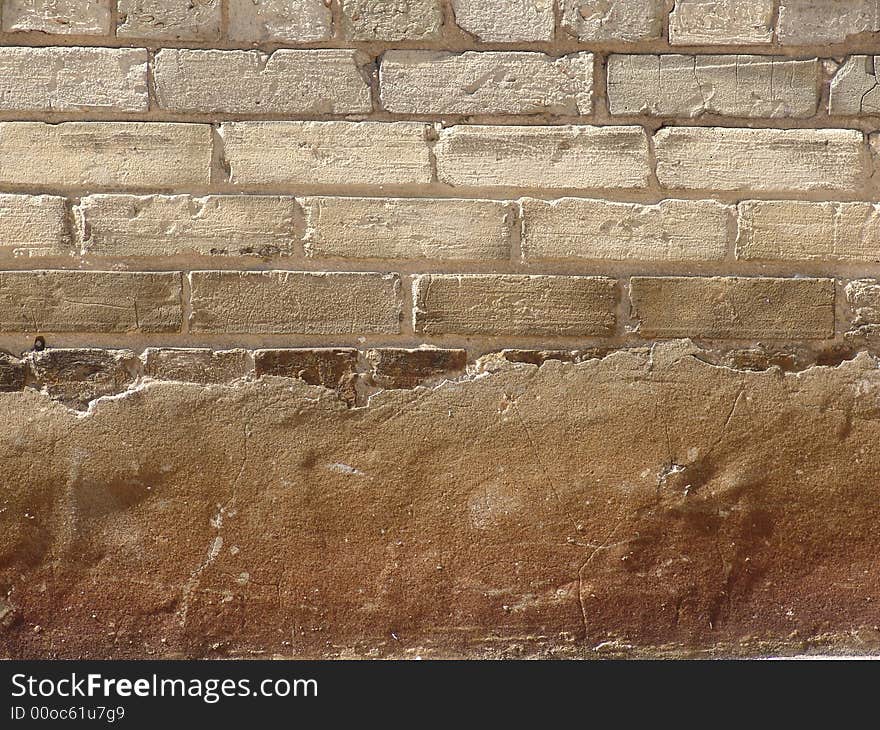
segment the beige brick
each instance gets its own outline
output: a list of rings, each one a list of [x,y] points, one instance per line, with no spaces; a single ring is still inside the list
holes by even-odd
[[[440,33],[442,22],[442,8],[439,0],[341,0],[342,12],[342,29],[346,38],[357,40],[378,40],[387,41],[428,39],[437,37]]]
[[[235,122],[223,124],[220,131],[225,147],[225,157],[231,168],[231,182],[238,184],[305,184],[328,185],[395,185],[426,184],[431,181],[431,162],[426,138],[428,126],[420,123],[336,122]]]
[[[639,320],[639,333],[645,337],[689,337],[715,339],[824,339],[833,337],[835,316],[835,285],[832,279],[806,279],[718,277],[634,277],[631,281],[631,297],[634,319]]]
[[[4,32],[38,32],[55,35],[108,35],[111,29],[111,19],[110,0],[2,0],[2,28]]]
[[[608,64],[608,95],[611,113],[623,115],[640,114],[695,117],[705,114],[713,114],[740,117],[810,117],[816,113],[819,100],[820,72],[818,58],[797,60],[780,57],[745,55],[611,55]]]
[[[864,202],[841,203],[837,202],[783,201],[747,201],[739,204],[739,232],[737,244],[737,256],[742,259],[775,260],[880,262],[880,204]]]
[[[79,110],[129,112],[142,112],[148,110],[147,73],[147,50],[137,49],[86,48],[40,48],[6,47],[0,49],[0,111],[74,111]]]
[[[880,93],[876,71],[879,56],[850,56],[833,76],[830,86],[829,113],[833,115],[853,115],[866,114],[875,115],[880,113]]]
[[[801,130],[673,127],[660,130],[655,136],[657,174],[660,184],[668,188],[768,191],[854,190],[867,173],[863,152],[862,132],[840,129],[805,129]]]
[[[72,122],[56,125],[33,122],[0,122],[0,184],[16,184],[32,186],[110,188],[170,187],[178,185],[209,183],[212,149],[211,128],[207,125],[177,124],[138,122]]]
[[[592,111],[593,57],[591,53],[580,53],[555,59],[542,53],[519,52],[467,52],[458,54],[416,51],[390,51],[385,54],[381,63],[380,80],[382,107],[390,112],[417,114],[556,114],[569,115],[588,114]]]
[[[440,181],[455,186],[495,186],[556,189],[625,188],[641,187],[647,184],[649,175],[648,146],[645,132],[639,127],[605,126],[456,126],[442,131],[435,150]]]
[[[723,45],[750,44],[757,45],[773,43],[773,31],[774,0],[676,0],[669,24],[670,43],[674,45],[703,45],[718,44]]]
[[[484,200],[312,197],[301,200],[306,219],[304,243],[306,254],[313,257],[476,260],[508,260],[511,254],[511,238],[515,215],[510,203]]]
[[[371,366],[370,378],[375,386],[388,389],[414,388],[425,383],[451,379],[464,374],[467,364],[467,351],[462,349],[445,349],[423,348],[418,349],[383,348],[366,350],[365,357]]]
[[[173,348],[146,348],[142,356],[145,375],[160,380],[201,383],[225,383],[244,377],[253,372],[252,356],[245,350],[224,350]]]
[[[399,278],[396,274],[268,271],[263,272],[201,271],[191,273],[192,299],[191,331],[210,333],[297,334],[394,334],[399,332],[402,304]]]
[[[523,254],[526,259],[555,259],[578,258],[600,260],[685,261],[723,260],[727,250],[729,217],[734,208],[709,200],[665,200],[655,205],[646,205],[577,198],[567,198],[553,201],[530,199],[523,200]]]
[[[633,42],[660,39],[663,31],[663,19],[666,11],[665,0],[615,0],[611,3],[607,0],[560,0],[562,12],[562,26],[571,34],[583,41],[616,41]]]
[[[232,195],[224,196],[155,195],[147,196],[117,195],[95,195],[84,198],[75,211],[83,253],[97,256],[130,257],[169,256],[184,254],[258,255],[265,256],[294,253],[302,226],[302,217],[293,197]]]
[[[37,334],[51,332],[88,332],[119,333],[135,331],[150,333],[179,331],[181,322],[181,275],[176,272],[151,273],[129,272],[35,271],[21,272],[0,271],[0,331]]]
[[[0,194],[0,252],[21,256],[38,256],[61,255],[72,252],[72,244],[67,230],[65,200],[59,197]]]
[[[332,14],[328,3],[323,0],[299,0],[295,3],[288,0],[227,0],[229,20],[228,35],[232,41],[253,43],[276,42],[301,43],[322,41],[330,38],[332,30]]]
[[[484,0],[451,0],[457,26],[481,41],[488,43],[526,42],[551,41],[555,32],[554,0],[497,0],[491,3]]]
[[[845,286],[845,293],[851,316],[851,323],[855,328],[860,328],[865,335],[877,335],[880,331],[880,282],[874,279],[853,280]]]
[[[370,58],[353,50],[278,50],[270,55],[257,51],[236,51],[165,49],[156,54],[154,73],[159,108],[180,112],[203,113],[268,114],[345,114],[368,113],[372,110],[371,90],[358,67]]]
[[[786,45],[822,45],[846,42],[851,36],[880,31],[880,6],[876,0],[780,0],[777,36],[780,43]]]
[[[469,275],[426,275],[417,277],[413,286],[415,325],[416,331],[428,335],[537,336],[564,337],[613,335],[616,321],[617,286],[615,280],[598,277],[501,275],[491,274]]]
[[[221,24],[221,0],[119,0],[117,36],[124,38],[137,38],[188,41],[206,41],[219,39]]]

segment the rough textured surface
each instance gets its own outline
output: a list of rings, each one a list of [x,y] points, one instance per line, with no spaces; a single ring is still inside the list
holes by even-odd
[[[256,43],[269,41],[302,43],[323,41],[329,39],[332,29],[332,12],[325,0],[300,0],[293,2],[286,0],[227,0],[229,20],[229,35],[232,40]]]
[[[147,348],[141,358],[143,362],[143,372],[145,376],[161,380],[199,383],[206,384],[231,382],[248,375],[252,371],[251,357],[247,351],[241,349],[229,350],[220,350],[185,348]]]
[[[356,396],[355,383],[359,351],[352,349],[330,348],[320,349],[292,348],[286,349],[260,350],[254,353],[255,373],[256,377],[272,376],[297,379],[312,385],[316,385],[335,391],[340,398],[351,406],[355,402]]]
[[[36,196],[0,194],[0,252],[9,252],[16,256],[28,256],[55,255],[72,252],[72,244],[67,228],[65,202],[63,198],[52,196]]]
[[[598,336],[610,334],[615,326],[617,297],[615,280],[598,277],[572,277],[493,275],[427,275],[416,278],[413,292],[416,331],[431,335],[483,333],[496,336]]]
[[[462,349],[446,350],[429,348],[416,349],[382,348],[367,351],[365,356],[372,368],[370,375],[373,384],[384,389],[404,389],[439,381],[445,381],[464,374],[467,366],[467,351]]]
[[[868,172],[862,146],[862,134],[854,130],[794,130],[715,128],[665,128],[656,133],[657,175],[661,184],[669,188],[772,191],[853,190]]]
[[[0,521],[3,586],[17,619],[3,628],[3,655],[13,657],[276,656],[520,657],[524,656],[717,655],[879,651],[874,604],[878,600],[876,459],[880,458],[876,406],[865,397],[880,388],[878,364],[869,357],[795,374],[738,371],[701,362],[701,352],[679,345],[617,354],[577,364],[498,364],[491,375],[433,389],[388,392],[372,397],[370,408],[349,410],[329,391],[293,381],[265,380],[233,387],[157,383],[121,398],[98,402],[84,418],[32,391],[3,395],[2,444],[7,484]]]
[[[792,60],[781,57],[746,55],[642,55],[612,55],[608,62],[608,95],[611,113],[625,115],[642,114],[689,117],[712,114],[736,117],[810,117],[816,113],[820,97],[819,64],[817,59]]]
[[[589,114],[592,108],[593,70],[593,54],[579,53],[555,59],[543,54],[519,52],[468,52],[461,54],[409,51],[393,51],[385,54],[381,64],[381,96],[383,107],[388,111],[400,113],[465,114]]]
[[[488,3],[483,0],[451,0],[456,23],[462,29],[483,42],[500,42],[504,43],[534,41],[552,41],[555,26],[554,9],[554,0],[505,0]]]
[[[647,137],[639,127],[601,127],[571,126],[554,127],[498,126],[457,126],[441,132],[440,140],[434,149],[440,180],[454,186],[490,185],[529,188],[632,188],[646,184],[649,173]]]
[[[553,201],[523,200],[524,221],[522,247],[524,257],[528,259],[554,259],[579,258],[603,260],[685,261],[720,260],[725,257],[728,245],[728,223],[732,208],[713,201],[688,201],[666,200],[656,205],[645,205],[576,198],[567,198]]]
[[[698,336],[713,339],[740,339],[761,338],[781,340],[798,339],[828,339],[834,335],[835,282],[828,279],[810,279],[663,277],[634,277],[630,284],[634,318],[638,321],[641,335],[657,337]]]
[[[100,256],[131,257],[169,256],[188,253],[208,255],[259,255],[290,254],[303,224],[297,201],[291,197],[277,196],[170,196],[96,195],[84,198],[75,209],[79,242],[84,253]]]
[[[378,259],[504,260],[510,258],[514,215],[512,203],[483,200],[432,199],[313,197],[302,199],[305,218],[304,248],[307,256],[319,258],[328,257]]]
[[[110,31],[111,21],[110,0],[4,0],[2,4],[2,27],[4,32],[33,31],[55,35],[97,35],[106,34]]]
[[[880,7],[875,0],[780,0],[777,34],[781,44],[792,45],[832,44],[846,42],[850,37],[880,31]]]
[[[201,113],[221,112],[246,115],[265,114],[348,114],[369,112],[372,108],[370,90],[358,67],[369,59],[358,52],[349,50],[279,50],[269,55],[256,51],[209,51],[178,49],[164,49],[155,56],[154,72],[158,104],[161,108],[180,112]]]
[[[30,367],[32,386],[44,392],[54,400],[76,409],[85,410],[91,401],[97,398],[114,395],[124,391],[135,382],[136,356],[129,350],[75,349],[50,349],[30,354],[27,360]]]
[[[340,0],[342,9],[342,30],[346,37],[356,40],[420,40],[436,37],[439,33],[442,21],[442,8],[439,0],[395,0],[391,2],[384,0]]]
[[[245,272],[206,271],[191,273],[192,299],[191,332],[208,332],[331,334],[356,333],[397,333],[400,327],[400,284],[398,276],[366,273]]]
[[[880,110],[880,93],[877,86],[876,67],[877,56],[851,56],[833,76],[830,86],[829,113],[835,115],[877,114]]]
[[[674,45],[732,44],[769,44],[773,39],[774,0],[676,0],[674,9],[670,16],[669,27],[670,43]]]
[[[179,41],[217,40],[220,36],[221,18],[221,0],[118,0],[118,19],[117,36],[124,38],[155,38]]]
[[[613,40],[630,42],[652,40],[662,35],[665,0],[617,0],[613,3],[606,0],[559,0],[561,8],[563,28],[582,41],[600,41]]]

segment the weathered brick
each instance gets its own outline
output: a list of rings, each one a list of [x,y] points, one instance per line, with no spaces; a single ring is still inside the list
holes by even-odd
[[[833,115],[855,115],[864,114],[875,115],[880,113],[880,93],[876,71],[878,56],[851,56],[833,76],[830,86],[829,113]]]
[[[743,259],[773,260],[824,261],[830,260],[872,262],[880,261],[880,205],[866,202],[748,201],[739,204],[739,232],[737,244],[737,257]]]
[[[630,283],[633,319],[639,320],[639,333],[646,337],[689,337],[713,339],[824,339],[833,337],[835,314],[835,285],[832,279],[746,278],[737,277],[633,277]]]
[[[309,50],[280,49],[268,55],[259,51],[237,51],[165,49],[156,54],[153,68],[159,108],[180,112],[202,113],[267,114],[344,114],[367,113],[372,109],[371,91],[358,66],[370,59],[359,52],[345,49]]]
[[[467,52],[458,54],[418,51],[390,51],[383,56],[380,73],[381,102],[384,109],[391,112],[417,114],[556,114],[569,115],[588,114],[592,111],[593,57],[591,53],[580,53],[555,59],[542,53],[520,52]]]
[[[818,58],[798,60],[781,57],[745,55],[612,55],[608,63],[608,96],[611,114],[641,114],[694,117],[709,114],[743,117],[809,117],[815,114],[819,100],[820,71]]]
[[[132,351],[125,350],[81,349],[57,349],[53,348],[29,354],[34,386],[49,394],[53,399],[58,400],[73,408],[86,408],[91,400],[101,397],[114,395],[125,390],[133,384],[137,376],[137,359]]]
[[[577,198],[567,198],[553,201],[526,199],[522,203],[524,220],[522,248],[525,259],[553,259],[580,258],[600,260],[633,260],[656,261],[720,260],[725,257],[728,239],[727,226],[732,208],[711,200],[666,200],[654,205],[646,205]]]
[[[65,200],[59,197],[0,194],[0,251],[12,253],[17,256],[35,256],[60,255],[73,252],[66,222]]]
[[[616,41],[633,42],[657,39],[661,37],[665,12],[665,0],[616,0],[612,2],[605,0],[561,0],[562,16],[562,27],[581,41]]]
[[[247,184],[389,185],[427,184],[432,178],[430,155],[426,139],[428,128],[425,124],[407,122],[389,123],[367,122],[235,122],[222,125],[221,132],[225,145],[225,157],[231,168],[230,178],[233,183]]]
[[[557,361],[569,363],[578,363],[605,357],[613,348],[602,347],[577,350],[541,350],[519,349],[506,349],[501,352],[501,357],[510,362],[530,364],[539,366],[549,361]]]
[[[503,0],[489,3],[484,0],[451,0],[456,23],[460,28],[481,41],[489,43],[525,42],[552,41],[555,32],[554,0]]]
[[[275,271],[253,272],[221,271],[200,271],[191,273],[192,301],[191,331],[213,333],[338,334],[399,333],[402,306],[399,276],[392,274],[368,273],[339,273]]]
[[[172,381],[202,383],[226,383],[246,376],[253,371],[251,355],[243,349],[226,350],[196,349],[190,348],[147,348],[142,355],[144,374],[155,379]]]
[[[118,13],[117,36],[124,38],[137,38],[188,41],[201,41],[218,40],[220,36],[221,20],[221,0],[118,0]]]
[[[105,35],[110,33],[111,19],[110,0],[2,0],[2,28],[4,32],[30,31],[56,35]]]
[[[415,349],[383,348],[368,350],[365,355],[372,368],[370,375],[374,384],[385,389],[404,389],[413,388],[425,383],[444,378],[451,378],[460,375],[465,371],[467,363],[467,351],[460,349],[441,349],[427,348]]]
[[[342,348],[292,348],[290,349],[277,349],[257,350],[254,354],[256,377],[269,376],[295,378],[310,384],[334,390],[347,402],[352,403],[356,400],[355,382],[357,369],[358,351],[354,349]]]
[[[329,39],[332,31],[332,15],[329,3],[324,0],[299,0],[293,3],[288,0],[228,0],[228,34],[231,40],[241,42],[261,43],[266,42],[293,42],[297,43],[316,42]]]
[[[435,150],[440,181],[455,186],[498,186],[553,189],[628,188],[642,187],[647,184],[650,172],[647,139],[643,128],[614,126],[462,126],[443,130]]]
[[[305,217],[305,234],[303,239],[306,254],[313,257],[470,260],[505,260],[510,258],[514,212],[510,203],[486,200],[314,197],[301,199]]]
[[[292,197],[255,195],[251,196],[230,195],[197,197],[186,195],[167,196],[96,195],[86,197],[74,208],[83,252],[90,255],[124,257],[170,256],[189,253],[231,255],[288,255],[292,253],[301,234],[302,220],[298,205]]]
[[[674,45],[704,45],[715,44],[724,45],[747,44],[759,45],[773,43],[774,0],[676,0],[669,24],[670,43]]]
[[[17,184],[37,186],[79,186],[122,189],[148,187],[158,188],[192,184],[207,184],[210,180],[212,150],[211,127],[206,125],[135,122],[70,122],[54,125],[37,122],[2,122],[0,126],[0,184]]]
[[[608,336],[614,333],[616,320],[617,286],[614,280],[600,277],[523,275],[470,274],[466,275],[425,275],[417,277],[414,286],[415,331],[428,335],[451,334],[493,336]]]
[[[853,280],[845,286],[845,293],[851,318],[852,329],[849,335],[874,336],[880,333],[880,282],[874,279]]]
[[[807,45],[844,43],[852,36],[880,31],[880,7],[876,0],[780,0],[777,36],[780,43],[786,45]]]
[[[0,353],[0,393],[20,391],[25,387],[26,378],[28,369],[25,362],[6,353]]]
[[[151,333],[179,331],[181,322],[181,278],[178,272],[148,273],[130,272],[37,271],[0,271],[0,331],[37,333],[54,332],[97,332],[118,333],[135,331]]]
[[[0,111],[73,111],[77,110],[135,112],[146,111],[148,107],[147,78],[147,51],[142,49],[82,48],[40,48],[6,47],[0,49]]]
[[[377,40],[386,41],[409,40],[419,40],[438,37],[442,23],[442,9],[439,0],[341,0],[342,10],[342,29],[345,37],[355,40]]]
[[[854,190],[867,173],[861,132],[842,129],[760,129],[675,127],[660,130],[655,136],[657,174],[660,184],[668,188],[770,191]]]

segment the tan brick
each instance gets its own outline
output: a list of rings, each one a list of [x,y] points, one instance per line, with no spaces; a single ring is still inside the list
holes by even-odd
[[[875,115],[880,113],[880,92],[876,71],[879,56],[851,56],[833,76],[830,86],[829,113],[833,115],[858,115],[862,114]]]
[[[729,45],[744,44],[757,45],[773,43],[774,0],[676,0],[669,24],[670,43],[674,45],[708,45],[712,44]]]
[[[592,111],[593,57],[591,53],[580,53],[555,59],[542,53],[520,52],[467,52],[458,54],[420,51],[389,51],[383,57],[380,74],[381,101],[384,109],[391,112],[417,114],[556,114],[569,115],[588,114]]]
[[[142,49],[82,48],[40,48],[6,47],[0,49],[0,111],[70,111],[83,110],[100,111],[139,112],[148,110],[147,73],[147,51]]]
[[[111,29],[111,19],[110,0],[2,0],[2,28],[4,32],[38,32],[55,35],[108,35]]]
[[[70,332],[120,333],[134,331],[153,333],[179,331],[181,322],[181,278],[178,272],[151,273],[129,272],[37,271],[20,272],[0,271],[0,331],[29,333]]]
[[[156,54],[154,73],[159,108],[178,112],[254,114],[344,114],[367,113],[372,109],[371,91],[358,66],[370,58],[353,50],[296,50],[280,49],[269,55],[258,51],[236,51],[165,49]]]
[[[552,41],[555,31],[554,0],[497,0],[493,3],[482,0],[451,0],[457,26],[482,42],[493,43]]]
[[[370,374],[371,380],[376,386],[388,389],[397,389],[414,388],[423,384],[444,379],[452,379],[464,373],[467,365],[467,352],[462,349],[444,349],[424,348],[416,349],[382,348],[368,350],[364,355],[372,367]]]
[[[192,314],[189,328],[194,332],[218,333],[291,334],[394,334],[399,332],[402,303],[399,278],[396,274],[360,273],[267,271],[263,272],[200,271],[191,273],[192,291]]]
[[[880,282],[874,279],[865,279],[850,281],[844,289],[851,317],[852,326],[861,330],[863,335],[875,335],[880,333]]]
[[[146,348],[142,356],[145,375],[160,380],[201,383],[226,383],[246,376],[253,372],[252,357],[247,351],[242,349],[228,350],[195,349],[185,348]]]
[[[675,127],[660,130],[655,136],[658,180],[666,188],[769,191],[854,190],[867,173],[861,132],[841,129],[802,129],[796,130],[764,129]]]
[[[117,35],[122,38],[137,38],[188,41],[206,41],[219,39],[221,23],[221,0],[118,0],[118,20]]]
[[[462,275],[425,275],[417,277],[414,286],[415,331],[428,335],[535,336],[564,337],[593,336],[608,336],[614,333],[616,318],[617,286],[614,280],[601,277],[476,274]]]
[[[0,252],[10,252],[17,256],[38,256],[61,255],[72,252],[72,246],[67,229],[65,203],[64,199],[59,197],[0,194]]]
[[[634,277],[631,281],[631,297],[634,319],[639,320],[639,333],[646,337],[689,337],[715,339],[824,339],[833,337],[835,316],[835,285],[832,279],[806,279],[718,277]]]
[[[55,125],[33,122],[2,122],[0,126],[0,183],[39,186],[119,188],[164,187],[193,184],[209,183],[212,150],[211,127],[206,125],[135,122],[71,122]]]
[[[737,256],[742,259],[816,261],[832,261],[880,262],[880,205],[866,202],[747,201],[739,204],[739,234],[737,244]]]
[[[51,348],[29,355],[32,377],[31,385],[46,393],[55,400],[60,401],[73,408],[84,409],[96,398],[114,395],[124,391],[135,382],[138,360],[130,350],[109,350],[89,348]]]
[[[330,38],[332,30],[332,14],[328,3],[323,0],[300,0],[293,2],[286,0],[227,0],[229,19],[228,35],[232,41],[253,43],[276,42],[305,43],[326,40]]]
[[[96,256],[130,257],[170,256],[184,254],[259,255],[264,256],[293,254],[302,230],[302,216],[293,197],[232,195],[224,196],[155,195],[147,196],[117,195],[95,195],[84,198],[75,210],[83,253]]]
[[[611,3],[607,0],[560,0],[562,12],[562,27],[581,41],[616,41],[633,42],[659,39],[663,31],[663,19],[666,11],[665,0],[615,0]]]
[[[844,43],[852,36],[880,31],[880,7],[876,0],[780,0],[777,33],[779,42],[784,45],[807,45]]]
[[[378,40],[387,41],[428,39],[439,36],[442,22],[442,9],[439,0],[341,0],[342,12],[342,29],[346,38],[357,40]]]
[[[355,385],[357,374],[358,350],[349,348],[292,348],[258,350],[254,352],[255,374],[258,378],[266,376],[292,378],[304,381],[309,384],[335,390],[344,401],[353,404],[357,396]]]
[[[440,181],[455,186],[496,186],[551,189],[632,188],[646,186],[649,176],[648,145],[644,130],[640,127],[544,126],[466,126],[462,125],[443,130],[435,149]]]
[[[522,248],[525,259],[555,259],[578,258],[601,260],[697,261],[722,260],[727,250],[729,216],[733,208],[711,200],[665,200],[655,205],[646,205],[577,198],[567,198],[553,201],[530,199],[523,200],[524,222]]]
[[[313,257],[474,260],[506,260],[510,258],[512,230],[515,218],[511,203],[484,200],[313,197],[301,200],[305,215],[305,230],[304,243],[306,254]]]
[[[608,64],[608,96],[611,113],[624,115],[639,114],[694,117],[706,114],[713,114],[740,117],[810,117],[816,113],[819,100],[820,72],[818,59],[795,60],[782,57],[739,55],[611,55]]]
[[[221,125],[221,132],[225,145],[225,156],[231,168],[231,182],[240,184],[388,185],[428,184],[432,177],[430,156],[426,138],[428,128],[425,124],[405,122],[393,123],[362,122],[234,122]]]

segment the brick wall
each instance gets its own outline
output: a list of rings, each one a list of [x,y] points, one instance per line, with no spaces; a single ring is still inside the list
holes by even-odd
[[[880,31],[880,10],[868,0],[702,0],[605,2],[597,0],[370,0],[190,0],[4,0],[0,24],[0,347],[19,354],[41,335],[51,348],[206,348],[215,350],[329,347],[396,352],[426,345],[475,355],[502,348],[615,347],[686,336],[718,348],[798,346],[819,353],[865,345],[880,321],[880,221],[876,123],[880,104],[871,34]]]

